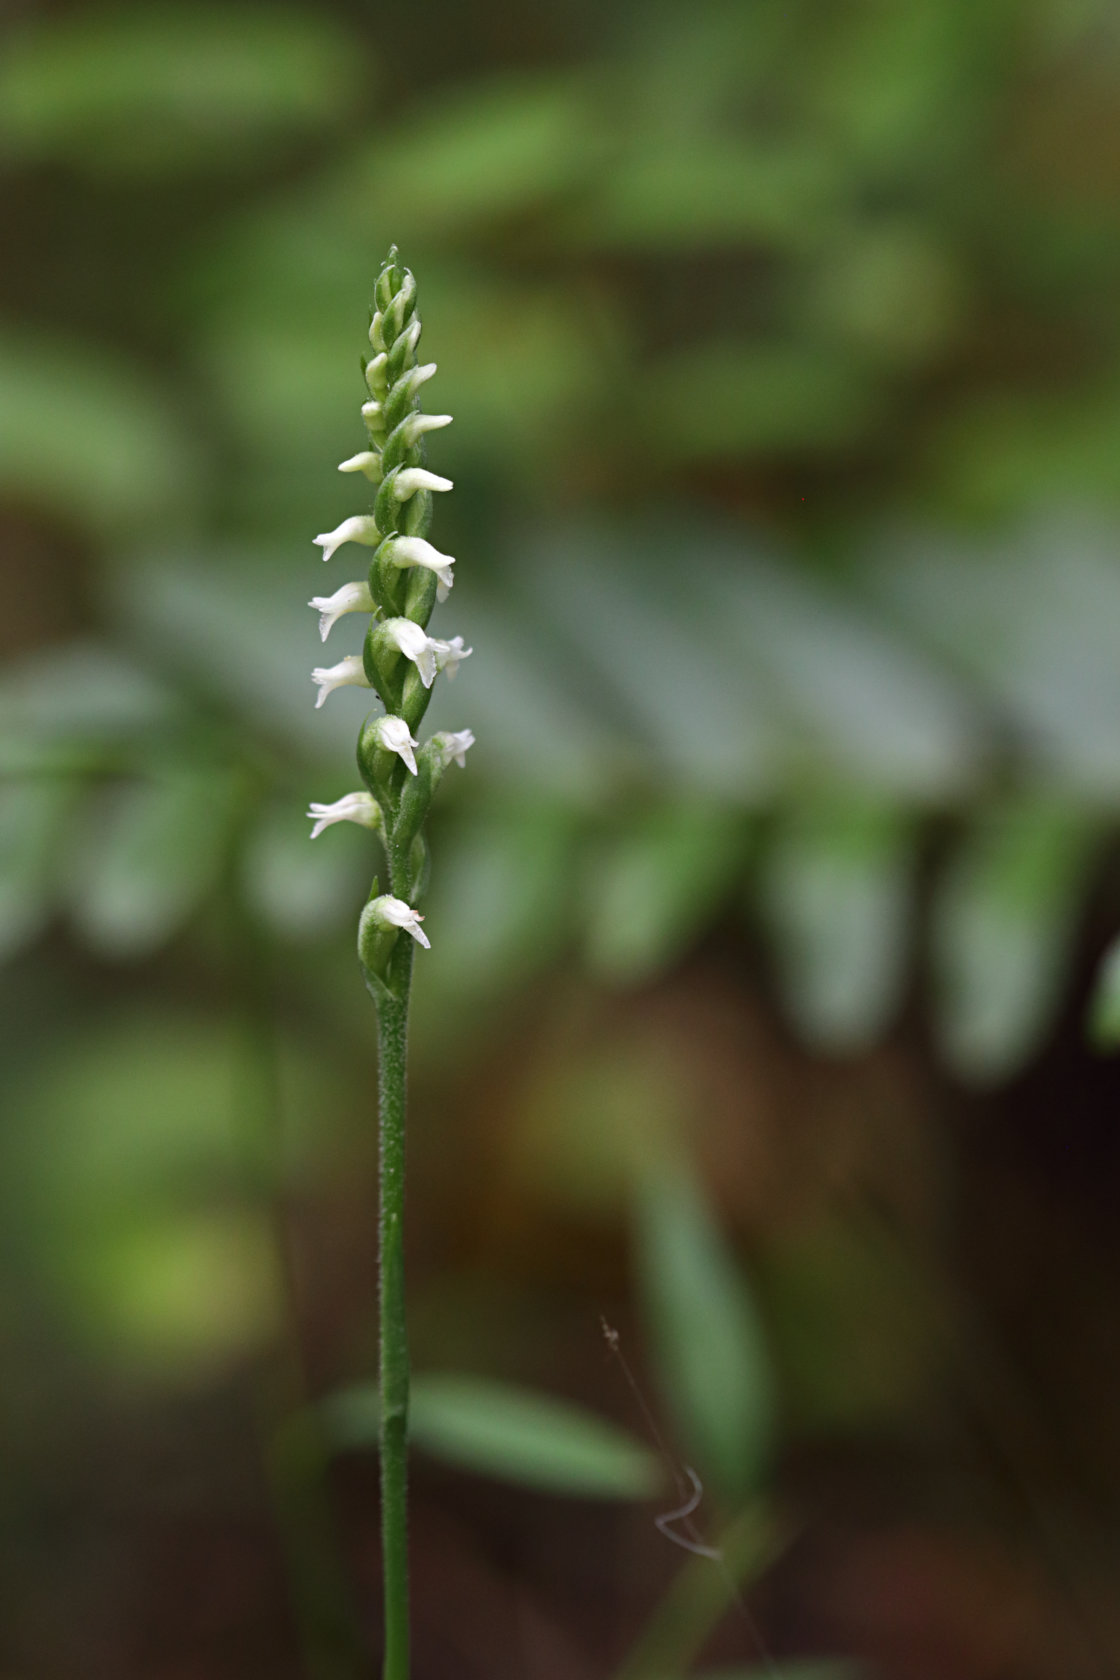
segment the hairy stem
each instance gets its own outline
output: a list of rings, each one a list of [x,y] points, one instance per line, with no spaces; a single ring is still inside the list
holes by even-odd
[[[381,1419],[381,1516],[384,1598],[384,1641],[383,1680],[407,1680],[409,1669],[409,1605],[407,1531],[407,1443],[409,1380],[409,1359],[405,1307],[403,1247],[407,1032],[411,950],[402,950],[397,995],[382,997],[379,1008],[380,1194],[379,1204],[380,1308],[379,1374]],[[408,947],[412,942],[402,937],[398,945]]]

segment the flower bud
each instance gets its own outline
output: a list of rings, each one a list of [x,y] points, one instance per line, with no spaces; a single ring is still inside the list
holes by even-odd
[[[418,490],[427,490],[433,492],[445,492],[453,489],[453,481],[431,472],[424,468],[414,467],[400,470],[392,481],[392,494],[397,501],[406,501]]]

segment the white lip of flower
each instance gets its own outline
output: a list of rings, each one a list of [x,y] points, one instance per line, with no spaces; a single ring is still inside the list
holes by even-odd
[[[408,536],[394,536],[389,543],[389,557],[394,564],[403,567],[421,567],[435,573],[439,581],[437,595],[440,602],[445,601],[454,581],[452,571],[454,558],[441,553],[424,538]]]
[[[373,921],[382,927],[393,927],[406,930],[422,947],[430,949],[430,942],[419,926],[423,919],[416,910],[404,901],[390,895],[385,895],[371,901],[369,912]]]
[[[323,548],[323,560],[329,560],[339,547],[348,542],[357,542],[370,547],[376,547],[381,539],[373,518],[369,516],[359,515],[344,520],[334,531],[317,535],[313,541]]]
[[[437,747],[442,759],[442,769],[453,760],[463,769],[466,764],[466,753],[476,743],[473,733],[469,728],[456,732],[440,732],[432,737],[432,743]]]
[[[361,656],[349,655],[331,668],[317,668],[312,671],[312,679],[319,687],[320,691],[315,703],[316,709],[322,706],[327,696],[337,688],[349,685],[371,687],[365,672]]]
[[[462,636],[447,641],[429,637],[419,625],[409,619],[398,618],[385,621],[382,630],[395,644],[401,653],[415,664],[425,688],[431,687],[438,672],[446,668],[449,677],[453,677],[459,663],[474,650],[464,648]]]
[[[375,451],[362,451],[343,461],[338,467],[338,472],[349,473],[360,472],[372,482],[379,482],[382,475],[381,455]]]
[[[387,715],[377,720],[373,728],[373,734],[379,745],[385,750],[399,755],[412,775],[418,774],[414,751],[419,743],[412,737],[405,720],[393,715]]]
[[[425,468],[405,468],[397,474],[392,484],[392,494],[399,502],[410,498],[417,490],[426,490],[434,492],[445,492],[453,489],[453,481],[424,469]]]
[[[410,447],[425,433],[443,428],[452,423],[454,416],[442,414],[440,415],[415,412],[402,421],[405,442]]]
[[[353,822],[378,831],[383,827],[383,816],[380,805],[367,791],[351,792],[332,803],[311,802],[307,815],[314,822],[310,838],[315,839],[328,827],[344,821]]]
[[[320,638],[325,642],[333,626],[342,615],[358,611],[372,613],[377,609],[366,581],[355,581],[343,585],[331,597],[313,597],[308,604],[320,613]]]
[[[362,404],[360,412],[367,425],[373,425],[381,414],[382,403],[378,400],[372,400]]]

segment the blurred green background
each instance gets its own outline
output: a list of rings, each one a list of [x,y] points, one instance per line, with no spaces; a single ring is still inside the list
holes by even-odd
[[[516,6],[501,0],[9,4],[0,21],[0,1031],[1,1677],[358,1680],[377,1645],[372,1014],[353,960],[354,919],[372,868],[368,835],[339,827],[310,846],[303,810],[348,791],[363,696],[346,689],[314,712],[316,534],[361,507],[335,463],[362,445],[360,356],[373,275],[391,240],[418,274],[431,407],[457,417],[430,445],[431,466],[455,479],[432,534],[459,566],[439,627],[476,648],[432,726],[475,730],[468,774],[449,773],[433,828],[432,950],[417,960],[410,1243],[417,1391],[415,1513],[417,1680],[782,1675],[788,1680],[1091,1680],[1120,1672],[1120,1154],[1115,1131],[1120,970],[1105,957],[1120,918],[1120,11],[1115,0],[740,0]],[[697,1535],[725,1544],[726,1570],[678,1550],[653,1522],[679,1502],[661,1453],[705,1482]]]

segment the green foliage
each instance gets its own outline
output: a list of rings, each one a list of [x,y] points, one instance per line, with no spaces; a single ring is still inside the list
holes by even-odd
[[[354,42],[331,18],[301,7],[277,5],[262,8],[179,0],[159,0],[155,3],[100,10],[84,8],[8,35],[0,67],[0,145],[11,157],[59,160],[84,173],[148,177],[238,167],[280,140],[334,127],[356,99],[359,71]]]
[[[774,1424],[773,1380],[765,1338],[742,1267],[730,1251],[695,1182],[684,1167],[661,1156],[639,1178],[637,1208],[637,1277],[662,1388],[687,1452],[718,1498],[738,1505],[756,1488],[770,1449]]]
[[[569,1402],[495,1380],[461,1375],[425,1373],[412,1377],[410,1405],[410,1440],[415,1447],[459,1468],[555,1495],[601,1499],[646,1499],[659,1492],[663,1478],[656,1456],[620,1428]],[[329,1437],[336,1449],[377,1446],[380,1424],[377,1390],[369,1385],[357,1385],[334,1395],[322,1405]]]

